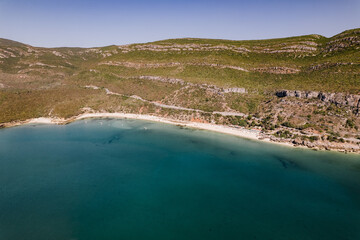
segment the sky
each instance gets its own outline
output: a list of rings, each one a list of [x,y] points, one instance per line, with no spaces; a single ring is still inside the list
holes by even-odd
[[[360,27],[360,0],[236,0],[115,0],[0,0],[0,37],[18,41],[35,46],[50,47],[61,47],[66,46],[87,47],[140,43],[166,39],[187,37],[244,40],[274,38],[312,34],[319,34],[330,37],[345,30]]]

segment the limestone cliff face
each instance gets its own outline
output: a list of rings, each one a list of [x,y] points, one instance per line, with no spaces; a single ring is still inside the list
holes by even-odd
[[[339,34],[339,37],[335,38],[335,39],[327,43],[323,50],[325,53],[342,51],[343,50],[352,47],[360,46],[360,37],[358,36],[353,36],[345,35],[341,37]],[[360,31],[356,31],[351,34],[359,34]]]
[[[313,91],[309,91],[289,90],[282,90],[275,93],[277,97],[295,97],[307,99],[317,98],[322,101],[332,103],[339,106],[345,106],[349,107],[354,108],[358,111],[359,111],[360,105],[360,95],[349,94],[339,93],[329,93]]]

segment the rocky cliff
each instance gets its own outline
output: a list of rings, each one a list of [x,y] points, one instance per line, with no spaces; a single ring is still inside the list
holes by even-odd
[[[351,94],[339,93],[330,93],[314,91],[309,91],[289,90],[280,90],[275,93],[276,96],[281,98],[284,97],[294,97],[306,99],[311,99],[316,98],[324,102],[328,103],[332,103],[338,106],[345,106],[353,108],[357,113],[359,112],[360,104],[360,95]]]

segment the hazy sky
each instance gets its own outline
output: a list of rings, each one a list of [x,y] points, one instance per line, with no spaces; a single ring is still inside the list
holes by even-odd
[[[144,42],[171,38],[192,37],[232,39],[237,40],[272,38],[317,33],[329,37],[347,29],[360,27],[360,0],[217,0],[89,0],[0,0],[0,37],[15,40],[37,46],[81,46],[85,47]]]

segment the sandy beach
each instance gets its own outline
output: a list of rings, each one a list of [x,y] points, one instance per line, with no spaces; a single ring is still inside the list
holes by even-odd
[[[202,123],[185,121],[181,121],[164,118],[150,115],[133,114],[117,113],[90,113],[88,114],[84,114],[77,117],[76,120],[88,118],[125,118],[142,120],[158,122],[176,125],[181,125],[181,126],[194,128],[213,131],[223,133],[234,135],[250,139],[259,140],[260,137],[259,132],[261,131],[250,130],[243,128],[234,128],[222,125],[218,125],[206,123]]]
[[[327,150],[341,152],[348,152],[341,148],[337,148],[333,149],[329,148],[313,148],[308,146],[302,145],[296,145],[289,142],[275,141],[265,134],[261,133],[261,131],[256,129],[247,129],[243,127],[236,127],[223,125],[219,125],[208,123],[203,123],[188,121],[184,121],[150,115],[137,114],[125,113],[107,113],[102,112],[100,113],[86,113],[66,119],[62,118],[49,118],[47,117],[35,118],[23,121],[11,122],[2,124],[2,127],[11,127],[18,126],[26,124],[67,124],[79,120],[91,118],[103,118],[126,119],[133,119],[157,122],[162,123],[175,125],[179,126],[192,128],[199,129],[227,134],[243,138],[265,142],[289,147],[310,149],[319,150]],[[352,153],[358,154],[358,152],[354,151],[348,151]]]
[[[232,127],[223,125],[219,125],[207,123],[202,123],[186,121],[183,121],[166,118],[150,115],[135,114],[125,113],[85,113],[68,119],[54,118],[46,118],[44,117],[31,119],[26,121],[14,123],[6,127],[16,126],[26,124],[64,124],[79,120],[91,118],[110,118],[129,119],[133,119],[149,121],[157,122],[175,125],[186,127],[199,129],[217,132],[237,136],[243,138],[262,141],[285,146],[296,147],[293,145],[288,143],[274,142],[260,134],[260,130],[252,130],[241,127]]]

